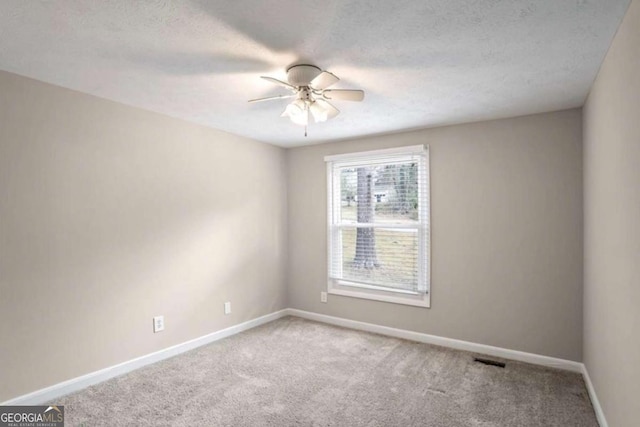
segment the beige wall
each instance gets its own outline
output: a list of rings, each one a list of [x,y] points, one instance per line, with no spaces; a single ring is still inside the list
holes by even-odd
[[[305,147],[288,150],[289,246],[289,305],[294,308],[469,341],[579,361],[582,356],[582,161],[581,110],[560,112],[449,127]],[[326,190],[325,155],[415,144],[430,144],[432,223],[432,308],[427,309],[332,295],[327,304],[320,303],[320,292],[326,289]]]
[[[285,153],[281,149],[6,73],[0,74],[0,401],[192,339],[285,307],[286,217]],[[152,334],[152,316],[165,315],[166,331]],[[223,301],[232,301],[232,315],[223,315]]]
[[[591,92],[584,110],[585,219],[584,360],[609,425],[613,427],[638,426],[640,417],[640,284],[640,1],[634,0],[616,36]]]

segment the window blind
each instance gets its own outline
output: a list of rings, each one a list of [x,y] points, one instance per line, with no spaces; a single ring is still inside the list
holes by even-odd
[[[329,278],[347,286],[354,286],[408,293],[428,293],[429,261],[429,209],[428,152],[426,147],[418,146],[403,150],[394,149],[343,156],[331,156],[327,158],[329,194],[328,212],[329,234]]]

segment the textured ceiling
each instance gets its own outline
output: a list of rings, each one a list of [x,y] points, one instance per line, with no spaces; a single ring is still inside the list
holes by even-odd
[[[630,0],[361,0],[355,1],[323,0],[189,1],[1,0],[0,5],[0,69],[281,146],[294,146],[366,135],[564,109],[582,105]],[[305,139],[303,129],[280,117],[287,100],[248,104],[247,99],[286,93],[258,77],[263,74],[286,80],[285,67],[298,62],[311,62],[342,78],[335,88],[359,88],[367,91],[364,103],[334,102],[342,114],[329,122],[309,126],[309,137]]]

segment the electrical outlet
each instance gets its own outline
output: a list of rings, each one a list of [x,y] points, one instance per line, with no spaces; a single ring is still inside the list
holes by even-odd
[[[227,315],[231,313],[231,303],[229,302],[225,302],[224,305],[224,314]]]
[[[320,299],[322,303],[327,303],[327,292],[321,292],[321,299]]]
[[[153,318],[153,327],[154,333],[156,333],[164,330],[165,327],[164,316],[157,316]]]

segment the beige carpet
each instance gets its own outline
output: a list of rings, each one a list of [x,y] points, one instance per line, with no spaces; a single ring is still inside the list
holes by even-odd
[[[473,354],[325,325],[293,317],[287,317],[89,388],[56,401],[65,407],[67,426],[409,426],[598,426],[581,375],[508,361],[505,369],[473,362]]]

